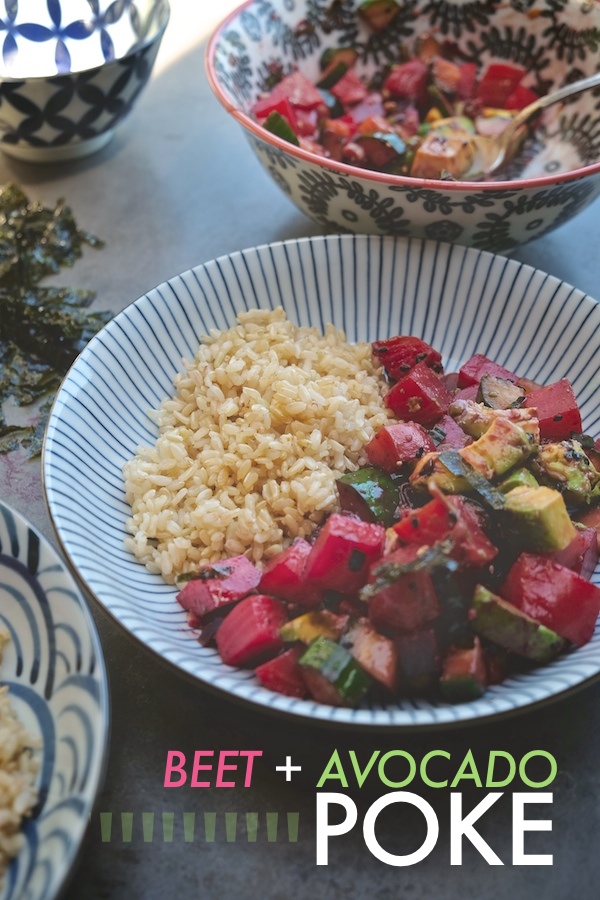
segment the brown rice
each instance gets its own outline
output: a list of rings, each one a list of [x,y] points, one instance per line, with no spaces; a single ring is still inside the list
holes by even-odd
[[[365,463],[364,446],[391,415],[382,401],[382,371],[373,365],[369,343],[349,344],[343,332],[328,324],[324,336],[315,328],[299,327],[288,321],[282,308],[273,311],[255,310],[239,315],[236,327],[204,337],[194,361],[175,377],[175,397],[165,400],[156,415],[160,433],[154,448],[141,449],[124,468],[126,498],[133,511],[128,520],[126,546],[150,571],[160,573],[171,583],[179,573],[197,569],[198,564],[244,553],[256,562],[271,557],[296,536],[307,536],[337,504],[336,477]]]
[[[24,843],[24,838],[20,832],[22,819],[30,814],[37,800],[35,781],[39,766],[32,749],[38,744],[19,721],[11,704],[7,686],[0,686],[0,884],[12,858],[20,851]],[[0,630],[0,656],[3,644],[9,639],[8,633]]]

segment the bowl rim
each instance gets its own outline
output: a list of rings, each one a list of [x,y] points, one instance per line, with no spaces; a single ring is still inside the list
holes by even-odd
[[[76,77],[81,75],[93,73],[111,66],[123,63],[155,43],[161,41],[170,19],[171,11],[170,0],[162,0],[163,11],[163,18],[157,31],[150,37],[146,38],[143,42],[132,45],[125,54],[91,67],[74,69],[66,72],[56,72],[33,76],[24,75],[20,77],[0,73],[0,85],[5,84],[27,83],[38,84],[60,78]]]
[[[323,167],[336,174],[342,174],[391,187],[406,187],[416,189],[428,189],[440,191],[489,191],[516,190],[556,185],[581,179],[600,172],[600,161],[559,174],[551,174],[527,179],[503,181],[449,181],[383,173],[334,161],[294,145],[266,130],[229,100],[220,84],[214,63],[216,48],[224,31],[245,8],[254,4],[257,0],[244,0],[217,25],[208,42],[205,54],[205,69],[210,87],[218,100],[240,125],[263,141],[303,161]]]

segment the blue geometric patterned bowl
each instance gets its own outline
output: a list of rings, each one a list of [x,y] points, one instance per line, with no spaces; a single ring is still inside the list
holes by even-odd
[[[9,155],[31,162],[53,162],[84,156],[98,150],[109,141],[117,124],[129,113],[150,75],[169,17],[168,0],[10,0],[0,0],[0,148]]]
[[[266,172],[302,211],[328,231],[414,236],[469,245],[499,253],[549,232],[586,207],[600,192],[600,90],[586,92],[566,104],[549,107],[536,131],[536,142],[525,158],[491,182],[449,182],[380,173],[334,161],[280,139],[254,122],[250,110],[261,92],[267,90],[274,73],[299,70],[314,82],[319,77],[319,60],[325,49],[351,45],[358,51],[357,73],[370,78],[386,64],[399,60],[402,47],[413,47],[417,36],[428,33],[457,44],[464,58],[485,68],[490,61],[509,62],[527,69],[524,83],[542,93],[595,72],[598,65],[598,37],[600,33],[600,4],[594,0],[472,0],[398,0],[399,12],[383,32],[375,33],[356,15],[362,0],[333,3],[328,0],[247,0],[218,27],[207,49],[207,76],[217,98],[243,128],[253,150]]]
[[[9,699],[28,732],[42,740],[37,784],[40,797],[31,817],[24,820],[25,846],[10,865],[0,897],[4,900],[51,900],[64,884],[77,853],[103,776],[108,734],[108,687],[102,653],[95,626],[75,582],[50,544],[15,511],[0,501],[0,625],[10,633],[11,641],[5,646],[0,672],[0,682],[9,686]]]
[[[55,400],[47,430],[43,460],[45,491],[53,523],[70,563],[106,610],[146,647],[204,685],[264,710],[325,723],[367,728],[442,727],[511,713],[553,699],[600,676],[600,621],[590,643],[548,665],[490,687],[480,700],[454,705],[423,700],[376,700],[357,709],[338,708],[285,696],[263,688],[251,671],[226,666],[212,647],[202,647],[175,598],[178,590],[144,568],[124,546],[130,506],[126,503],[122,468],[140,446],[154,446],[159,428],[149,412],[174,393],[173,378],[182,368],[182,358],[193,359],[202,334],[234,325],[237,311],[282,305],[292,322],[322,328],[328,321],[345,330],[349,341],[373,340],[401,333],[418,335],[439,349],[450,372],[476,352],[488,355],[510,369],[546,384],[568,376],[580,403],[585,431],[596,436],[600,430],[600,305],[581,292],[544,273],[510,259],[454,245],[413,240],[347,235],[297,240],[250,249],[212,261],[175,277],[125,309],[91,340],[69,372]],[[600,566],[593,577],[600,584]]]

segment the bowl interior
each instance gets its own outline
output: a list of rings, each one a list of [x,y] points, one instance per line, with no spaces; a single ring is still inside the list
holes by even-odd
[[[66,879],[86,829],[97,792],[103,778],[108,736],[108,686],[100,644],[93,621],[71,574],[53,548],[17,512],[0,502],[0,623],[12,638],[3,651],[1,682],[8,685],[10,702],[26,729],[43,743],[36,753],[40,766],[37,778],[39,801],[23,826],[24,846],[9,867],[1,900],[26,897],[32,900],[49,900],[56,895]]]
[[[432,727],[510,712],[553,697],[600,674],[600,625],[591,644],[527,675],[490,688],[481,700],[456,706],[422,701],[377,701],[356,710],[335,708],[276,694],[260,687],[252,672],[223,665],[214,649],[200,646],[175,598],[176,590],[142,567],[124,548],[129,508],[125,501],[122,468],[140,445],[153,445],[158,429],[148,412],[173,393],[172,377],[182,368],[182,357],[192,360],[202,334],[233,325],[238,310],[283,306],[292,321],[323,327],[327,321],[345,329],[349,340],[372,340],[399,333],[419,335],[440,350],[450,371],[477,351],[488,355],[507,367],[544,383],[569,376],[580,402],[586,429],[593,434],[600,431],[600,306],[570,286],[518,262],[464,247],[413,240],[357,236],[337,236],[284,242],[223,257],[170,280],[127,308],[93,339],[75,363],[57,396],[47,431],[43,462],[46,496],[57,533],[73,566],[106,609],[131,633],[154,652],[200,682],[268,710],[345,725]]]
[[[122,58],[151,42],[161,34],[167,22],[169,14],[168,0],[30,0],[26,3],[15,0],[0,0],[0,78],[9,80],[45,77],[85,71]]]
[[[376,33],[356,14],[362,0],[346,0],[342,3],[314,2],[306,0],[249,0],[226,20],[217,31],[209,49],[208,63],[220,100],[247,126],[252,106],[260,93],[270,90],[278,77],[297,68],[314,82],[318,78],[320,57],[327,48],[353,46],[358,52],[356,72],[370,78],[385,66],[401,60],[401,47],[412,49],[418,36],[429,33],[456,46],[465,60],[479,63],[483,71],[490,61],[506,61],[528,69],[523,84],[543,95],[564,84],[595,73],[598,67],[598,41],[600,37],[600,4],[587,0],[564,0],[551,4],[537,0],[514,0],[510,3],[455,0],[413,0],[399,4],[399,12],[383,32]],[[600,154],[600,88],[546,109],[527,148],[496,180],[527,179],[566,172],[599,162]]]

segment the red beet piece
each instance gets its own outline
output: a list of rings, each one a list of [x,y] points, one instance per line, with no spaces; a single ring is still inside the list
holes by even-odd
[[[471,100],[475,97],[477,84],[477,65],[474,63],[463,63],[460,67],[460,75],[456,93],[457,99],[464,101]]]
[[[441,355],[427,343],[416,337],[410,336],[398,336],[385,340],[372,342],[372,352],[379,364],[383,366],[390,378],[397,380],[404,377],[419,363],[424,363],[438,373],[443,373],[442,359]]]
[[[477,354],[472,357],[460,368],[459,373],[458,384],[459,388],[466,388],[472,385],[478,385],[484,375],[490,375],[510,380],[519,384],[518,376],[481,354]]]
[[[440,607],[431,576],[426,570],[420,570],[400,576],[391,584],[383,588],[368,600],[368,616],[375,628],[387,631],[413,631],[427,624],[439,615]],[[416,557],[417,545],[399,549],[380,560],[371,567],[370,582],[376,581],[377,577],[374,572],[378,565],[385,563],[407,563]]]
[[[546,554],[548,558],[580,574],[583,578],[590,579],[598,562],[598,539],[596,530],[592,528],[587,528],[579,533],[565,549]]]
[[[302,537],[293,542],[290,546],[271,559],[264,568],[259,586],[260,591],[299,605],[303,607],[316,607],[322,598],[322,591],[306,581],[304,577],[304,571],[306,560],[312,549],[311,545]]]
[[[366,87],[354,71],[350,68],[342,77],[330,90],[331,94],[338,98],[344,107],[362,102],[366,97],[368,93]]]
[[[393,97],[400,98],[405,98],[417,103],[424,102],[427,97],[428,68],[420,59],[414,59],[404,63],[394,66],[384,82],[384,89],[390,92]]]
[[[600,589],[573,571],[543,556],[523,553],[514,564],[500,590],[501,596],[541,623],[576,645],[583,645],[591,639],[600,607]]]
[[[277,599],[261,594],[256,594],[246,598],[233,608],[221,625],[216,635],[217,648],[224,663],[234,666],[243,666],[253,664],[277,653],[284,647],[280,635],[280,629],[287,618],[285,607]]]
[[[299,71],[285,77],[275,87],[271,93],[271,98],[279,99],[281,96],[287,98],[293,107],[298,107],[304,109],[312,109],[320,106],[323,102],[323,97],[317,88]]]
[[[522,85],[518,85],[516,89],[511,93],[506,102],[504,108],[511,110],[521,110],[538,99],[538,95],[532,90]]]
[[[261,572],[244,556],[239,555],[214,564],[200,566],[198,577],[188,581],[179,593],[177,599],[183,608],[201,617],[217,608],[229,605],[243,598],[257,587],[261,579]]]
[[[365,447],[365,451],[370,462],[390,473],[398,472],[406,464],[416,463],[425,453],[434,451],[436,447],[434,442],[422,426],[415,422],[404,422],[383,427]]]
[[[303,698],[307,696],[307,689],[298,664],[299,657],[305,652],[305,647],[294,647],[255,668],[255,673],[260,681],[265,687],[288,696]]]
[[[477,96],[485,106],[497,108],[504,108],[507,101],[526,73],[525,69],[516,66],[499,63],[491,63],[481,79],[477,92]]]
[[[441,429],[445,434],[444,439],[438,444],[437,449],[439,451],[446,449],[461,449],[472,442],[472,438],[464,432],[451,416],[445,414],[436,425],[436,429]],[[464,394],[465,390],[459,393]]]
[[[452,400],[452,396],[443,382],[424,362],[419,362],[410,372],[407,376],[398,381],[385,398],[385,402],[398,418],[417,422],[425,427],[431,427],[446,413]]]
[[[385,530],[382,526],[335,513],[330,515],[320,532],[307,558],[304,576],[308,582],[312,581],[321,588],[334,590],[347,594],[354,594],[365,584],[368,577],[370,563],[382,556],[385,539]]]
[[[563,379],[550,385],[542,387],[527,394],[523,406],[537,408],[540,427],[541,440],[559,441],[571,438],[572,431],[580,435],[582,431],[582,419],[572,387],[567,379]]]

